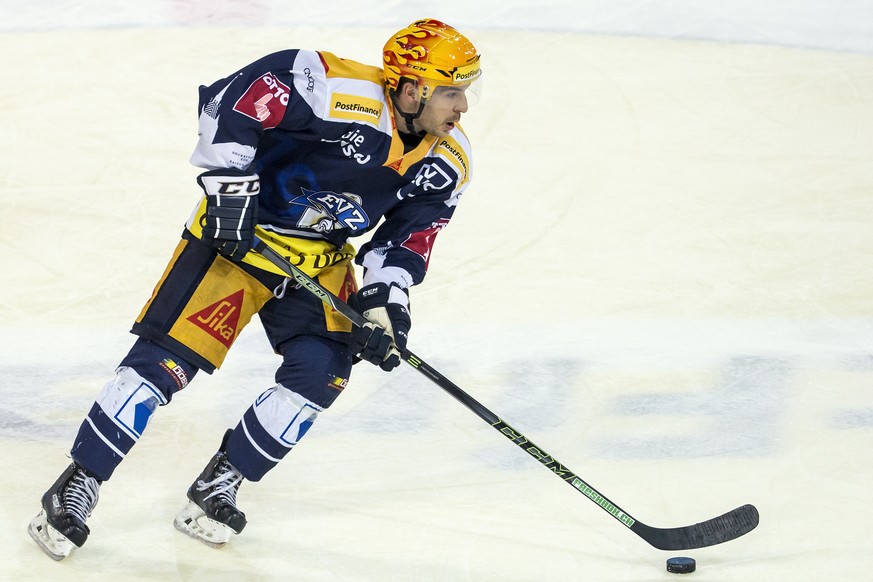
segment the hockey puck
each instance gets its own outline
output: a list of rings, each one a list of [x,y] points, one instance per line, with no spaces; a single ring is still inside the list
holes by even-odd
[[[666,565],[667,572],[673,573],[684,574],[693,573],[696,569],[696,562],[693,558],[685,557],[672,557],[667,560]]]

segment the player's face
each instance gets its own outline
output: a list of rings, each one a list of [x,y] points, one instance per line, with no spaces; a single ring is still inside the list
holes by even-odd
[[[444,137],[449,134],[460,119],[462,113],[466,112],[469,106],[467,96],[468,85],[454,85],[452,86],[441,86],[436,88],[433,94],[428,100],[421,114],[414,122],[416,129],[440,137]]]

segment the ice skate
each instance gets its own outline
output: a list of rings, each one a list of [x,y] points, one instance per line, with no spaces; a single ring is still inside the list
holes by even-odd
[[[61,560],[67,556],[77,547],[81,547],[88,538],[90,531],[85,522],[96,505],[99,497],[99,487],[101,482],[90,475],[82,468],[72,463],[60,476],[54,484],[42,497],[42,509],[38,515],[33,518],[28,527],[28,533],[46,554],[56,560]]]
[[[173,523],[177,530],[212,547],[219,548],[225,545],[233,534],[239,534],[246,525],[246,516],[236,507],[236,494],[244,478],[227,460],[225,449],[231,431],[227,431],[220,449],[210,461],[198,478],[189,488],[187,494],[189,502],[176,516]]]

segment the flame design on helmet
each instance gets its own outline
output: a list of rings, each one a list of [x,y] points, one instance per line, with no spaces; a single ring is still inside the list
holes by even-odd
[[[415,22],[395,34],[383,47],[383,66],[386,84],[392,90],[397,89],[400,78],[410,78],[417,81],[422,92],[422,98],[427,98],[437,86],[470,83],[481,75],[479,60],[480,56],[471,42],[454,28],[438,20],[432,19],[423,19]]]

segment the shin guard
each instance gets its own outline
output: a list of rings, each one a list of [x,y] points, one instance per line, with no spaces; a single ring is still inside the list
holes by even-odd
[[[71,451],[71,456],[76,463],[86,468],[102,481],[108,480],[117,466],[141,436],[157,407],[167,403],[167,398],[155,385],[141,376],[132,368],[122,366],[117,371],[115,378],[105,385],[80,428]]]
[[[233,432],[227,444],[227,458],[242,474],[247,480],[258,481],[284,457],[306,433],[323,409],[314,403],[279,384],[261,394],[245,413]]]

